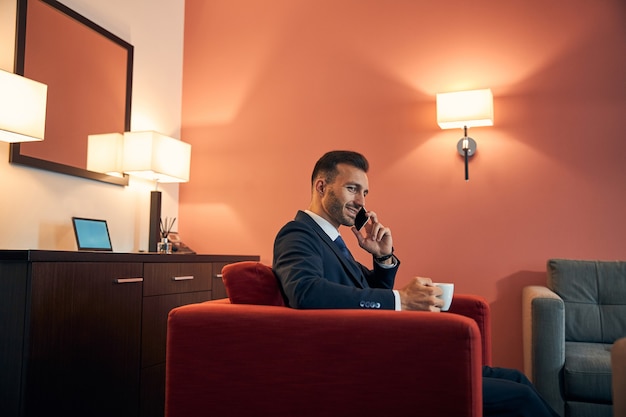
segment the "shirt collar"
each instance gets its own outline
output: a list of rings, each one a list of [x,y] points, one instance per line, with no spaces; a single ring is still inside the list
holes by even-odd
[[[309,210],[303,211],[310,216],[322,229],[330,238],[333,242],[340,234],[339,231],[332,224],[322,217],[315,213]]]

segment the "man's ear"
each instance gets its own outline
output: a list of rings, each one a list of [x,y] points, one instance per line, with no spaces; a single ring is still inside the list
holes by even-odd
[[[324,194],[326,187],[326,183],[324,179],[320,178],[317,178],[314,183],[314,187],[315,191],[321,195],[325,195]]]

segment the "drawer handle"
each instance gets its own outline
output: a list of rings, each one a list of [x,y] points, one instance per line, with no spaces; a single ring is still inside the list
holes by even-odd
[[[119,278],[114,281],[115,283],[120,284],[130,283],[143,282],[143,278],[141,277],[137,277],[135,278]]]
[[[193,274],[188,276],[175,276],[171,279],[174,281],[178,281],[193,280],[194,278]]]
[[[216,274],[216,278],[217,278],[221,279],[223,276],[221,273],[220,274]]]

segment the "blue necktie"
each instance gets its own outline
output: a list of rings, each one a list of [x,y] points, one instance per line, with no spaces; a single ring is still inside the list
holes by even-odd
[[[334,242],[339,248],[342,253],[346,258],[347,259],[351,260],[353,259],[351,254],[341,236],[338,236],[334,241]]]

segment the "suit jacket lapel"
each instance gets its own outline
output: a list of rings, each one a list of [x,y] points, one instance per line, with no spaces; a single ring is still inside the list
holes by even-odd
[[[348,275],[360,288],[365,288],[369,287],[356,260],[350,260],[345,257],[339,248],[311,217],[302,211],[299,211],[296,217],[296,220],[302,221],[309,225],[317,233],[320,238],[333,252],[342,264]]]

